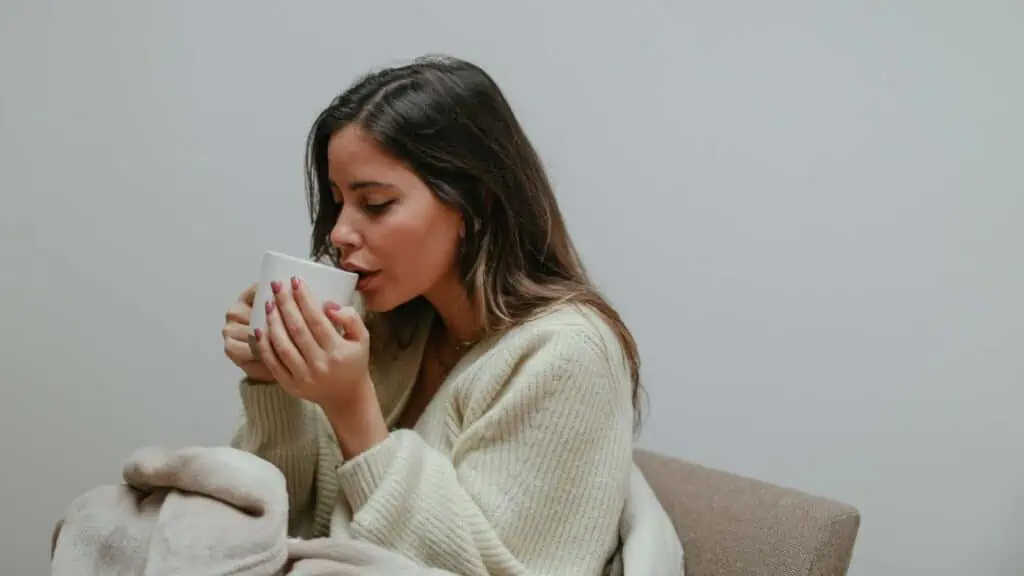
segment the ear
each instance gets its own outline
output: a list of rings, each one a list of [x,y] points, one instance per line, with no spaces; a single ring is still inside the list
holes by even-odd
[[[457,211],[458,227],[458,234],[460,241],[465,240],[467,233],[467,218],[471,219],[472,217],[468,212],[463,210]]]

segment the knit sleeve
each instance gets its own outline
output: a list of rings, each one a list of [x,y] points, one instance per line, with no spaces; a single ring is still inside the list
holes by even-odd
[[[624,505],[631,465],[632,429],[631,382],[621,370],[614,370],[601,349],[592,341],[571,335],[552,339],[525,358],[509,360],[518,363],[474,422],[464,422],[449,457],[435,450],[412,431],[395,431],[382,443],[338,467],[340,487],[353,512],[352,527],[357,537],[399,552],[432,566],[465,575],[598,574],[617,543],[619,518]]]
[[[312,523],[314,500],[314,485],[318,456],[318,428],[316,424],[316,407],[306,401],[290,396],[276,383],[253,383],[244,379],[240,386],[244,417],[231,442],[231,446],[254,454],[275,465],[285,476],[289,499],[289,533],[296,533],[308,530]]]

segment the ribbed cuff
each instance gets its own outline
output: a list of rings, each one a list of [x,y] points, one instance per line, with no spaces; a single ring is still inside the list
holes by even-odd
[[[403,446],[415,439],[408,436],[415,436],[414,431],[398,430],[390,434],[386,440],[338,466],[337,477],[342,491],[349,503],[353,514],[358,513],[385,479],[401,454]]]
[[[247,379],[243,379],[240,385],[240,392],[247,421],[252,432],[258,437],[275,445],[286,444],[302,439],[309,432],[309,426],[307,421],[308,411],[305,401],[289,395],[276,383],[251,382]]]

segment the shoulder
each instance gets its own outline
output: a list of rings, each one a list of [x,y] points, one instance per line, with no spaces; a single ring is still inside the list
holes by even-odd
[[[632,413],[632,382],[623,351],[614,332],[600,314],[590,308],[576,305],[562,305],[493,337],[478,351],[479,357],[467,367],[467,380],[474,383],[466,392],[471,398],[469,405],[483,411],[505,399],[525,396],[570,402],[601,403],[613,410]]]
[[[599,362],[610,372],[628,377],[623,348],[617,336],[603,316],[591,307],[574,304],[563,304],[509,330],[494,342],[494,348],[504,348],[515,355],[528,356],[537,354],[549,357],[553,360]]]

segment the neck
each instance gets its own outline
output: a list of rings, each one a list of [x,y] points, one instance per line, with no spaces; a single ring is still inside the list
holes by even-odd
[[[442,281],[432,290],[424,295],[428,302],[435,308],[443,323],[449,339],[456,343],[470,342],[476,339],[480,333],[480,323],[473,305],[465,290],[457,279],[447,279]]]

